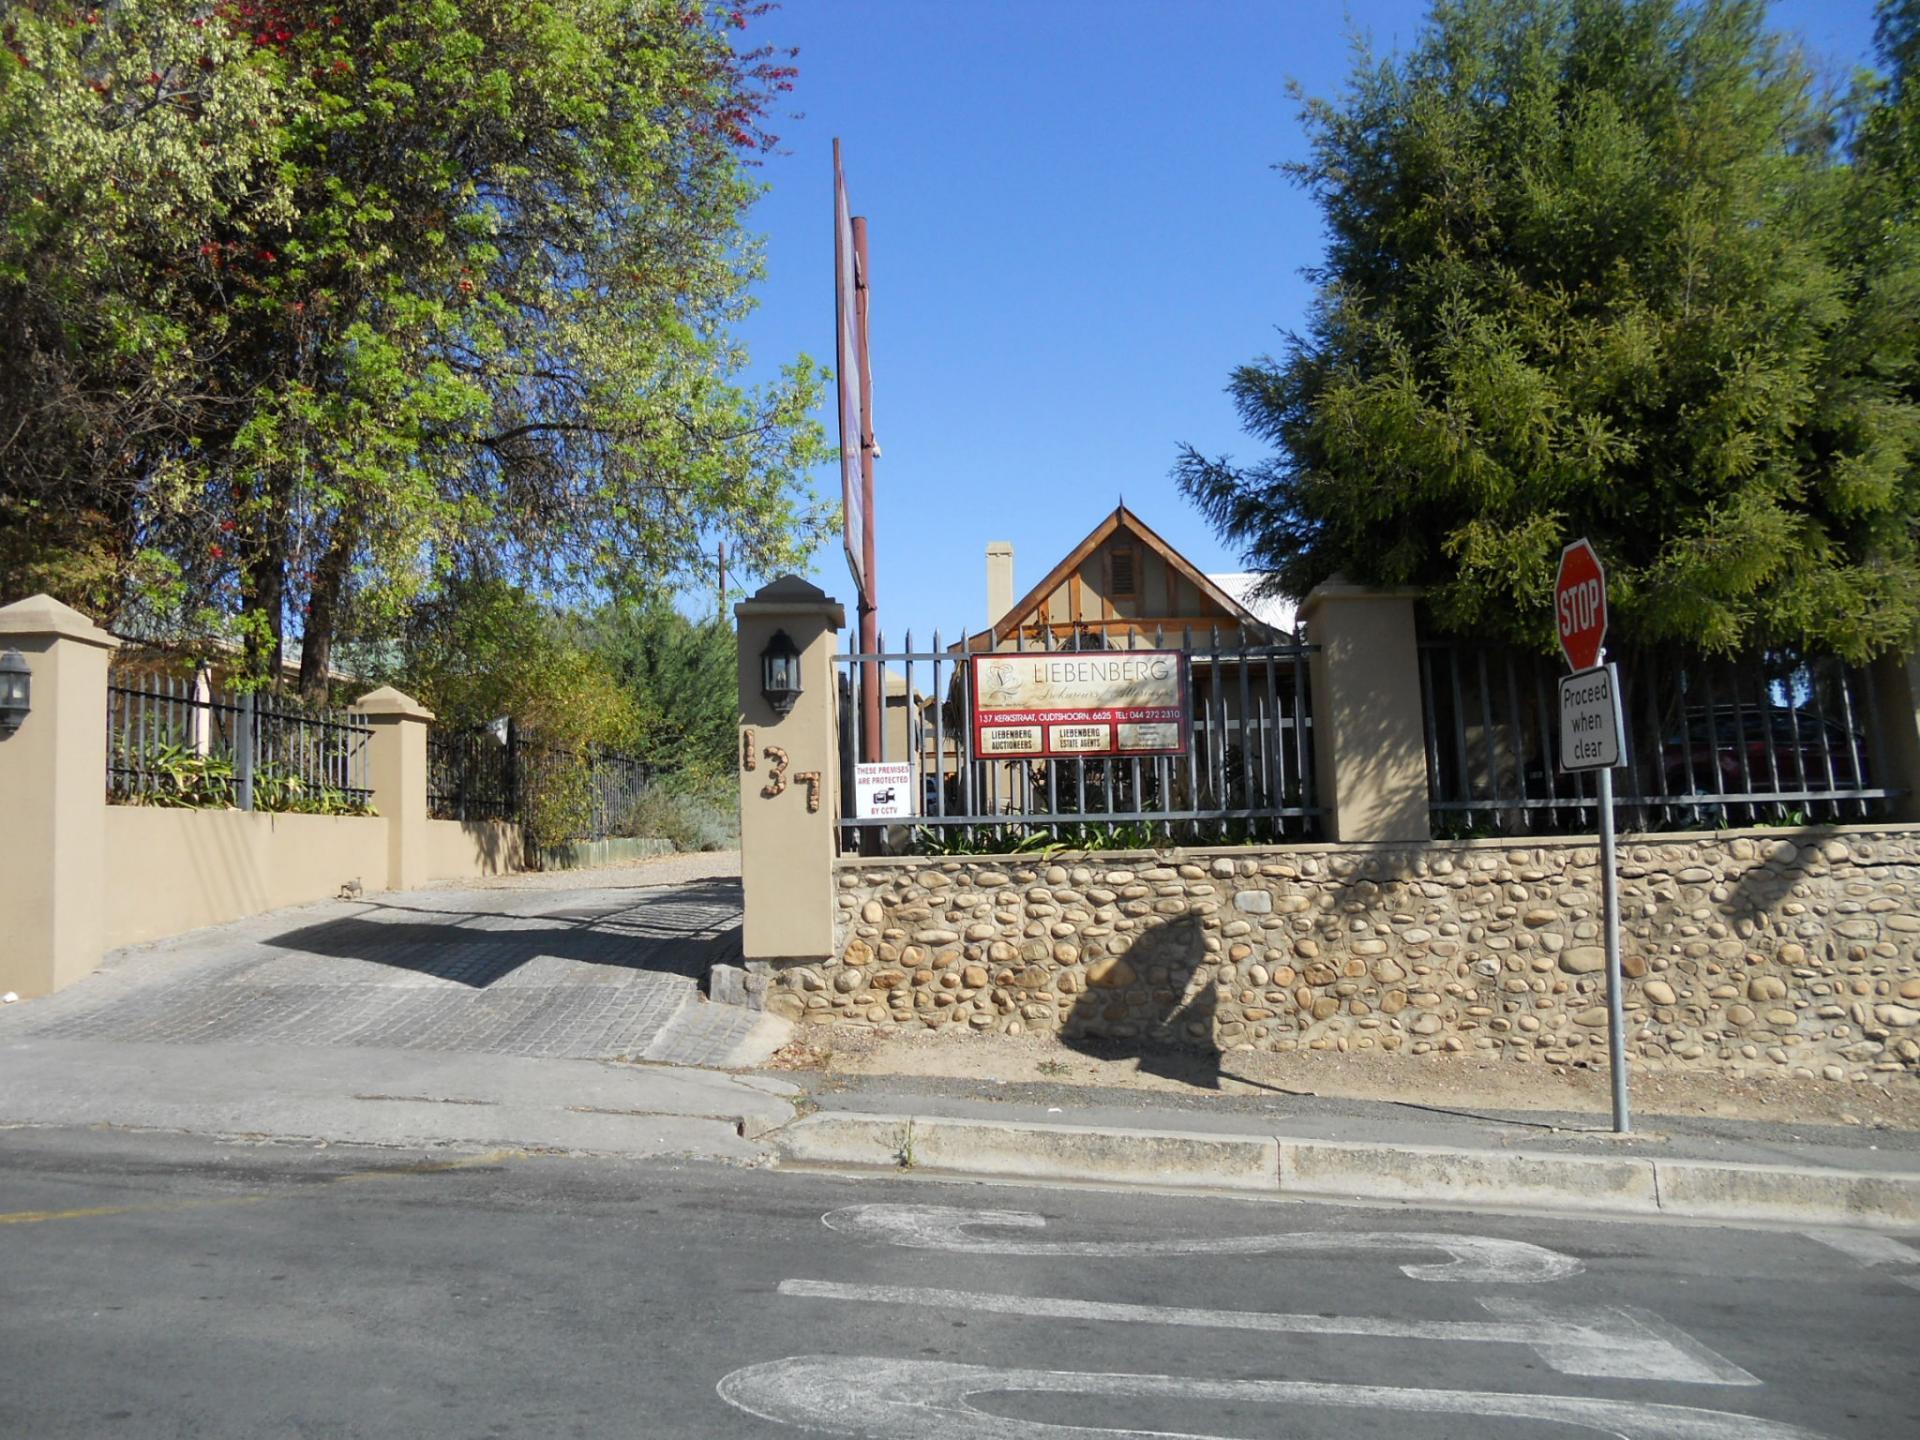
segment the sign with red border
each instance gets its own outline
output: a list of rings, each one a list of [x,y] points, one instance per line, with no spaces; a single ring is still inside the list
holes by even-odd
[[[971,656],[970,718],[974,755],[979,759],[1100,758],[1186,754],[1190,727],[1190,690],[1185,653],[1178,651],[1109,650],[1103,651],[998,652]]]
[[[1571,671],[1582,672],[1598,667],[1608,626],[1605,574],[1596,552],[1584,537],[1566,546],[1561,555],[1554,591],[1554,615],[1559,642]]]

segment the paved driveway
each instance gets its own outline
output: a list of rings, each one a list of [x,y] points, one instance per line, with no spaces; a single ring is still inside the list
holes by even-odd
[[[741,905],[737,855],[671,857],[630,867],[509,878],[460,888],[433,888],[302,907],[114,952],[97,974],[52,998],[0,1009],[0,1038],[97,1039],[188,1045],[200,1043],[382,1048],[518,1055],[665,1060],[684,1064],[723,1063],[760,1017],[742,1009],[708,1004],[698,995],[698,979],[737,937]]]

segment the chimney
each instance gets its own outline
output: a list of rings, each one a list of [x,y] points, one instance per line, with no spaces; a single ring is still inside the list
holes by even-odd
[[[1007,541],[993,541],[988,543],[986,551],[987,597],[987,622],[990,626],[998,623],[1011,608],[1014,600],[1013,579],[1013,544]]]

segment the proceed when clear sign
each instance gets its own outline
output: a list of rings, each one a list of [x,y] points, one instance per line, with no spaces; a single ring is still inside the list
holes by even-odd
[[[1562,677],[1559,682],[1561,739],[1561,768],[1566,771],[1607,770],[1620,766],[1622,718],[1613,666],[1606,665]]]

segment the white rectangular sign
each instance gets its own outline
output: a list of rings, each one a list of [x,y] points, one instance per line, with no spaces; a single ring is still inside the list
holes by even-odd
[[[1190,689],[1185,656],[1179,651],[999,652],[972,656],[971,704],[976,754],[983,756],[1083,756],[1185,753]]]
[[[1561,677],[1559,682],[1561,769],[1566,771],[1607,770],[1622,764],[1621,747],[1622,720],[1616,673],[1610,664]]]
[[[855,765],[855,815],[857,819],[907,818],[913,815],[913,765],[909,762],[884,762],[880,763],[860,763]]]

